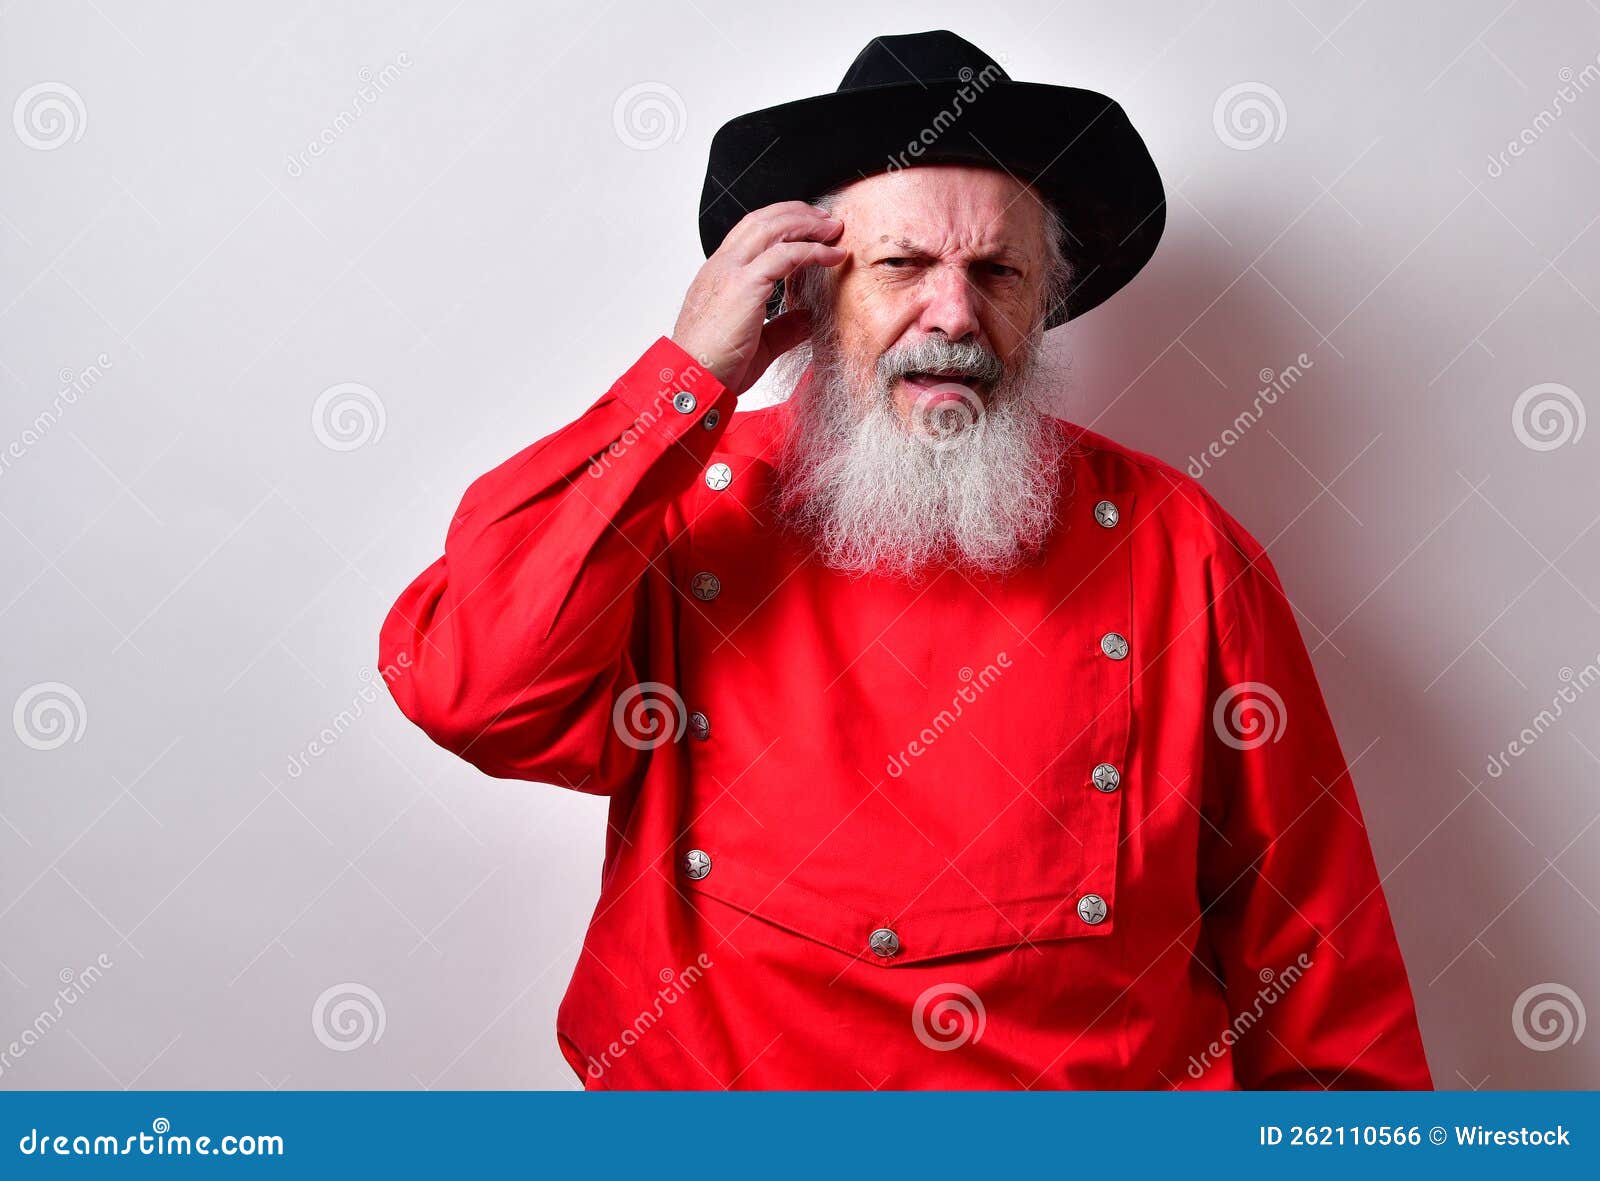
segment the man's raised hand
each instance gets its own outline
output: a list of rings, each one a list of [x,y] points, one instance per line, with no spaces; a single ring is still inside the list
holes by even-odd
[[[774,360],[810,335],[810,318],[804,310],[793,310],[765,323],[765,307],[775,284],[807,265],[838,266],[849,252],[832,243],[843,231],[843,222],[801,201],[786,201],[767,206],[746,215],[728,234],[719,248],[701,267],[688,291],[671,338],[738,395],[749,389]]]

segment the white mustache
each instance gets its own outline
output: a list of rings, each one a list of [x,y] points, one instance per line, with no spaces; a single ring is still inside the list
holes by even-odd
[[[954,342],[938,337],[926,337],[920,340],[890,350],[879,358],[876,368],[877,378],[885,388],[895,380],[913,372],[935,373],[966,377],[977,383],[997,387],[1007,375],[1005,365],[996,354],[975,342]]]

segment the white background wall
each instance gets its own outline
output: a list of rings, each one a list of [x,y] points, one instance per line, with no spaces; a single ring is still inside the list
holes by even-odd
[[[572,1087],[552,1026],[597,886],[604,802],[479,775],[413,731],[369,680],[380,619],[403,585],[438,553],[456,499],[474,475],[578,414],[671,320],[700,258],[694,218],[710,135],[733,114],[829,89],[871,35],[949,26],[983,46],[1020,79],[1087,85],[1122,100],[1168,180],[1169,229],[1154,263],[1114,302],[1051,337],[1074,368],[1061,413],[1183,467],[1302,352],[1314,365],[1203,479],[1269,549],[1297,606],[1360,790],[1441,1088],[1594,1086],[1600,1036],[1517,1037],[1512,1011],[1527,988],[1555,984],[1600,1001],[1600,688],[1583,694],[1497,779],[1485,765],[1600,654],[1600,427],[1515,414],[1524,390],[1560,385],[1527,401],[1599,410],[1600,12],[1586,2],[882,4],[801,9],[710,0],[524,5],[133,4],[15,0],[0,14],[0,76],[13,125],[0,136],[0,707],[65,684],[76,737],[60,743],[24,722],[0,744],[0,1046],[22,1033],[71,971],[112,964],[0,1079],[8,1087]],[[349,981],[373,990],[385,1016],[356,1052],[331,1052],[312,1029],[317,998]],[[352,450],[312,417],[320,394],[356,382],[383,411]],[[383,92],[314,159],[290,160],[337,123],[387,66]],[[1266,100],[1266,125],[1230,124],[1223,94],[1241,83]],[[288,768],[337,714],[363,716],[298,776]],[[667,123],[628,123],[626,94],[644,82]],[[1489,157],[1526,132],[1522,155],[1494,170]],[[1565,75],[1577,98],[1547,120]]]

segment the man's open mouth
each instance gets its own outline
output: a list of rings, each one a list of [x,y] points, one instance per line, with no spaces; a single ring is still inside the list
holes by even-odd
[[[904,374],[902,378],[907,384],[919,389],[928,389],[944,384],[956,384],[971,388],[980,384],[971,373],[950,371],[913,371]]]

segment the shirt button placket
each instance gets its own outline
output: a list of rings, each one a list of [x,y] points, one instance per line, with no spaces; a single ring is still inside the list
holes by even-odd
[[[1081,921],[1087,925],[1098,926],[1108,918],[1108,907],[1103,897],[1095,893],[1086,893],[1077,900],[1076,911]],[[1109,762],[1100,762],[1091,770],[1091,781],[1095,789],[1106,794],[1115,793],[1120,786],[1121,776],[1117,767]],[[1103,655],[1116,662],[1126,659],[1129,653],[1129,645],[1125,636],[1117,631],[1108,631],[1101,637],[1100,646]],[[1121,521],[1121,513],[1112,501],[1103,498],[1094,506],[1094,515],[1098,524],[1107,529],[1115,529]]]
[[[699,571],[690,580],[690,590],[696,598],[704,602],[709,602],[717,598],[721,591],[721,580],[713,573],[708,571]],[[711,735],[711,724],[707,714],[698,710],[688,715],[687,726],[690,737],[699,742],[708,742]]]

